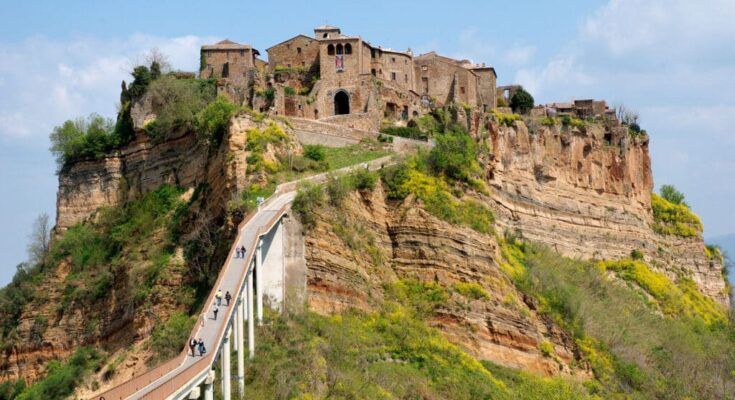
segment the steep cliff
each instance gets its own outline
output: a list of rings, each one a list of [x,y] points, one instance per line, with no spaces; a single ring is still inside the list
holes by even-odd
[[[631,137],[625,127],[606,129],[601,125],[590,124],[582,127],[537,125],[530,129],[521,121],[509,126],[489,123],[493,159],[488,166],[488,182],[493,189],[492,197],[498,217],[498,225],[504,229],[517,230],[525,237],[545,244],[570,257],[613,259],[628,257],[635,248],[643,252],[656,268],[673,278],[689,277],[697,283],[701,291],[725,305],[730,305],[727,288],[721,272],[723,268],[721,260],[707,258],[702,235],[688,238],[658,234],[652,229],[651,194],[653,183],[647,137]]]

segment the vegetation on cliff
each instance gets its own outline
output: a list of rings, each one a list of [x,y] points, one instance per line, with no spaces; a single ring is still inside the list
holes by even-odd
[[[700,235],[703,229],[700,219],[690,209],[688,205],[684,200],[684,196],[672,186],[664,185],[661,189],[661,197],[655,193],[651,193],[651,203],[654,219],[653,230],[660,234],[669,235],[674,235],[684,237],[695,237]]]
[[[694,398],[725,399],[735,390],[735,326],[721,307],[700,294],[686,279],[675,284],[640,261],[629,261],[594,263],[563,258],[544,247],[520,241],[512,235],[506,235],[501,248],[505,261],[501,266],[512,276],[517,287],[537,300],[539,311],[549,316],[573,334],[586,362],[590,365],[595,375],[595,380],[584,383],[590,393],[606,398],[652,399],[657,398]],[[633,286],[628,287],[609,277],[604,271],[611,271]]]
[[[386,299],[375,312],[348,311],[336,316],[323,316],[310,312],[303,314],[271,315],[268,322],[258,329],[259,356],[247,363],[245,382],[249,397],[267,399],[314,398],[355,398],[388,399],[400,398],[443,399],[589,399],[581,385],[559,379],[543,378],[503,368],[488,362],[479,362],[450,342],[436,329],[429,326],[426,320],[430,313],[448,299],[448,289],[436,284],[407,280],[385,285]]]

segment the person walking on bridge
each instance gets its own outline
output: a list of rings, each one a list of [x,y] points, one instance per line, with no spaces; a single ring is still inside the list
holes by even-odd
[[[239,247],[236,247],[236,257],[234,258],[240,258],[240,256],[241,252]]]
[[[226,305],[227,306],[229,306],[232,297],[229,291],[227,291],[225,295]]]
[[[217,306],[215,306],[213,310],[214,320],[217,320],[217,316],[218,312],[219,311]]]
[[[195,355],[195,350],[198,344],[197,340],[193,337],[191,338],[190,339],[189,346],[193,358]]]
[[[200,356],[204,356],[205,352],[206,354],[206,349],[203,341],[200,337],[197,343],[200,354]]]
[[[245,246],[243,244],[240,249],[241,251],[242,257],[245,258],[246,250]]]
[[[215,295],[216,301],[217,306],[220,306],[221,304],[222,299],[223,295],[221,289],[217,291]]]

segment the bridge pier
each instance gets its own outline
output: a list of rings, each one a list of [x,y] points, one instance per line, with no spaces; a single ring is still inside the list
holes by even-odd
[[[257,312],[258,326],[262,325],[263,313],[263,296],[264,292],[263,287],[263,279],[262,275],[264,274],[263,263],[263,255],[262,248],[263,240],[259,238],[258,241],[256,253],[256,263],[255,267],[256,279],[256,291]]]
[[[210,371],[210,372],[207,377],[204,381],[204,400],[214,400],[214,391],[213,386],[214,380],[213,371]]]
[[[242,300],[243,295],[238,296],[236,317],[237,333],[236,341],[237,351],[237,366],[238,370],[237,375],[238,386],[240,397],[244,396],[244,352],[245,354],[244,345],[244,324],[243,307],[244,305]]]
[[[247,281],[247,304],[248,326],[248,343],[249,357],[251,360],[254,356],[255,347],[254,334],[254,321],[255,319],[253,313],[253,278],[252,272],[248,274]]]
[[[222,359],[222,392],[224,400],[231,400],[231,382],[230,359],[231,356],[230,351],[230,341],[231,329],[226,328],[227,331],[224,337],[221,351],[220,356]]]

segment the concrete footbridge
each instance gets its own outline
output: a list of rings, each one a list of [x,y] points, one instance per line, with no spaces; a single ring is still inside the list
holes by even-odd
[[[235,388],[237,393],[246,394],[247,390],[244,385],[244,371],[245,357],[253,358],[256,354],[255,324],[262,324],[264,296],[272,300],[275,307],[281,307],[286,295],[283,219],[288,215],[299,183],[304,180],[319,182],[327,179],[327,174],[321,174],[300,180],[279,185],[275,193],[262,204],[239,225],[237,235],[200,316],[189,337],[202,339],[207,350],[204,356],[193,356],[187,343],[182,343],[183,350],[178,356],[103,393],[95,395],[91,400],[151,399],[162,400],[197,399],[214,400],[215,366],[221,362],[221,387],[224,400],[231,400]],[[358,168],[377,169],[392,162],[392,157],[388,156],[342,169],[334,172],[343,173]],[[217,291],[228,292],[233,296],[228,305],[223,297],[216,321],[213,314]],[[237,354],[237,371],[232,371],[230,363],[232,350]],[[236,250],[244,246],[247,250],[244,256],[236,257]],[[237,388],[231,387],[234,380]]]

